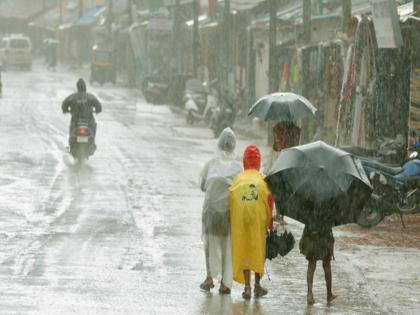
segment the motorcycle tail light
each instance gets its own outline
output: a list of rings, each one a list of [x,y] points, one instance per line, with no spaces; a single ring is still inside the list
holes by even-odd
[[[87,135],[88,133],[88,131],[86,127],[80,127],[79,130],[79,134],[82,135]]]

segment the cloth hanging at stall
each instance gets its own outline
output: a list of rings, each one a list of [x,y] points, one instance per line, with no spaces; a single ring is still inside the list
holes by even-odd
[[[416,68],[418,69],[413,69],[411,76],[410,99],[409,124],[408,122],[409,130],[409,144],[412,145],[419,141],[420,141],[420,68]]]
[[[323,99],[324,127],[328,129],[328,136],[332,136],[330,133],[332,129],[336,126],[338,115],[338,106],[340,98],[340,94],[343,78],[343,62],[341,56],[341,47],[340,43],[334,42],[324,48],[324,52],[323,81]]]
[[[355,146],[366,147],[372,145],[366,141],[374,139],[375,105],[373,98],[376,75],[375,60],[375,45],[371,26],[371,22],[367,17],[363,17],[359,22],[356,32],[356,40],[354,44],[349,46],[346,62],[344,78],[340,99],[339,108],[339,117],[336,132],[336,139],[335,144],[351,144]]]
[[[351,99],[354,93],[355,87],[356,68],[355,61],[355,47],[352,43],[348,48],[346,57],[345,62],[344,70],[343,81],[340,94],[340,98],[338,110],[338,114],[336,132],[335,147],[343,143],[348,136],[349,127],[349,123],[346,119],[351,115],[350,99]]]

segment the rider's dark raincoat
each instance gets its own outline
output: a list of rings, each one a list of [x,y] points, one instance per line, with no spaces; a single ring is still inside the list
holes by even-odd
[[[86,89],[86,85],[83,79],[79,79],[77,83],[77,88],[78,92],[72,94],[65,99],[62,104],[62,110],[64,114],[70,112],[72,117],[71,119],[70,130],[72,130],[77,127],[77,122],[82,121],[87,122],[95,135],[95,127],[96,125],[95,120],[93,114],[94,109],[96,113],[100,113],[102,110],[102,106],[98,99],[94,95],[87,92]]]

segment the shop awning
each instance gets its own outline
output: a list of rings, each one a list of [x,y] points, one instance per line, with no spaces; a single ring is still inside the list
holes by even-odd
[[[302,23],[303,5],[303,0],[296,0],[280,6],[277,15],[278,20],[282,21],[286,21],[289,23],[298,24]],[[372,6],[370,1],[362,0],[352,0],[352,15],[356,15],[369,14],[372,10]],[[413,1],[405,4],[398,6],[398,13],[402,20],[405,16],[408,17],[412,17],[413,13]],[[253,20],[253,26],[258,28],[262,27],[264,28],[268,27],[269,18],[269,14],[270,13],[266,12]],[[328,16],[341,16],[342,10],[341,2],[337,2],[337,5],[329,10]],[[245,0],[234,0],[237,1],[247,1]]]
[[[38,17],[29,24],[29,26],[33,26],[50,30],[54,31],[58,29],[61,24],[66,25],[70,25],[76,21],[78,17],[78,13],[77,9],[63,8],[61,22],[60,19],[60,12],[59,8],[55,8]]]
[[[254,8],[266,0],[231,0],[231,8],[234,10],[239,10],[237,11],[244,10],[248,10]]]
[[[43,12],[45,8],[47,9],[54,5],[57,2],[54,0],[29,0],[31,1],[23,0],[4,0],[0,2],[0,18],[14,19],[29,20],[34,17]]]
[[[94,24],[98,19],[102,13],[106,11],[106,7],[102,5],[101,5],[90,8],[86,13],[85,13],[83,17],[77,20],[74,24],[76,26],[90,26]]]

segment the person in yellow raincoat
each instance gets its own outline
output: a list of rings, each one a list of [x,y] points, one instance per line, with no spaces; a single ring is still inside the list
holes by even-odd
[[[243,162],[245,171],[236,176],[230,188],[230,207],[231,229],[232,253],[232,264],[233,280],[246,285],[242,294],[243,298],[248,299],[251,297],[251,289],[250,285],[251,277],[251,271],[255,271],[255,282],[254,293],[255,297],[260,297],[268,293],[260,284],[260,280],[264,272],[264,264],[266,256],[266,237],[267,229],[271,224],[271,208],[270,206],[271,194],[264,179],[264,175],[259,171],[261,162],[261,157],[259,149],[255,145],[251,145],[246,148],[244,155]]]

